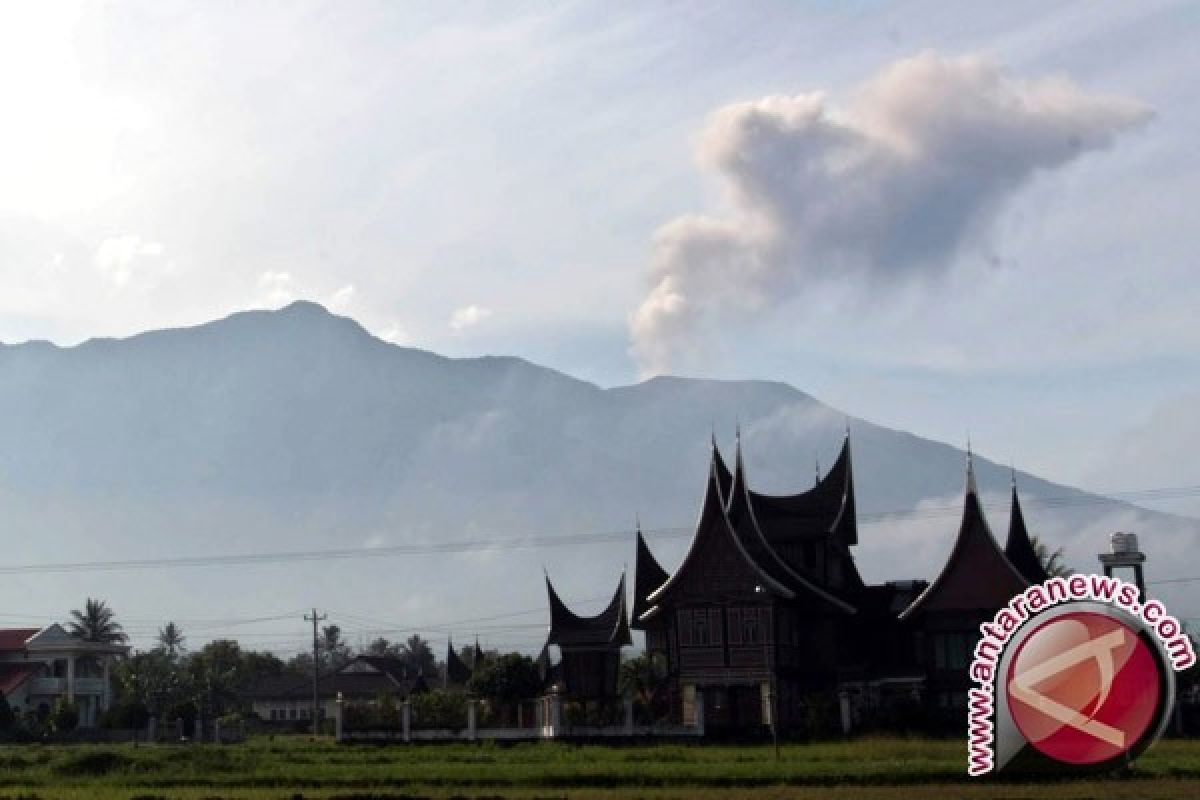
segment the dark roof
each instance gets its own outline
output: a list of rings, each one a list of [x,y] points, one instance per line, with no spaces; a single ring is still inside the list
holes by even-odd
[[[651,607],[646,598],[669,579],[669,575],[659,564],[649,549],[639,528],[636,534],[635,584],[633,601],[631,626],[640,629],[640,617]]]
[[[448,640],[445,670],[446,684],[462,685],[468,682],[472,674],[472,670],[459,656],[454,648],[452,640]]]
[[[25,649],[26,642],[41,630],[36,628],[14,628],[12,629],[0,629],[0,652],[5,652],[20,651]]]
[[[813,583],[787,564],[765,538],[757,522],[746,481],[746,475],[739,438],[735,458],[735,469],[726,511],[728,519],[744,550],[764,572],[797,595],[814,595],[843,611],[854,612],[853,606]]]
[[[1020,504],[1014,479],[1012,487],[1010,521],[1005,550],[1006,557],[1022,576],[1031,584],[1043,583],[1049,577],[1036,553],[1027,530]]]
[[[838,457],[830,471],[808,491],[788,496],[775,496],[749,491],[757,520],[767,541],[774,545],[799,539],[820,538],[834,534],[846,547],[858,543],[850,442],[847,434]]]
[[[536,661],[539,676],[542,683],[543,689],[548,689],[558,682],[561,678],[561,665],[553,663],[551,657],[549,648],[550,644],[548,641],[542,648]]]
[[[550,608],[551,620],[548,643],[566,647],[627,646],[632,644],[626,608],[625,577],[623,573],[615,593],[608,606],[595,617],[581,617],[569,610],[559,597],[547,574],[546,583]]]
[[[755,583],[775,594],[789,599],[794,597],[794,592],[769,574],[746,550],[740,538],[734,530],[727,515],[724,494],[721,488],[718,467],[720,457],[714,443],[705,493],[692,542],[680,566],[662,586],[650,593],[647,599],[651,606],[642,616],[643,621],[657,612],[661,602],[672,593],[680,580],[702,556],[707,551],[718,551],[713,558],[734,558],[747,568]]]
[[[973,468],[968,460],[967,486],[962,520],[955,544],[940,574],[899,617],[904,620],[919,612],[948,611],[952,610],[993,612],[1008,603],[1011,598],[1026,588],[1029,584],[1012,565],[998,546],[989,529],[978,497]]]
[[[318,695],[323,698],[335,697],[339,692],[348,697],[372,698],[381,694],[404,696],[428,690],[426,682],[422,675],[409,676],[403,661],[394,657],[360,655],[333,672],[327,672],[318,678]],[[262,678],[244,692],[248,697],[266,699],[304,699],[312,696],[312,677],[288,675]]]

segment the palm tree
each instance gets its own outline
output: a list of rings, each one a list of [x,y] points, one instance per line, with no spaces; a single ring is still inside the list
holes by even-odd
[[[1037,535],[1030,535],[1030,542],[1038,559],[1047,575],[1051,577],[1070,576],[1074,571],[1067,566],[1063,560],[1064,549],[1060,547],[1051,552],[1046,544],[1042,542]]]
[[[69,634],[89,642],[112,643],[124,643],[128,638],[120,624],[116,622],[114,613],[104,601],[92,599],[88,597],[83,612],[77,609],[70,612],[72,620],[69,624]]]
[[[183,651],[184,647],[185,638],[180,627],[176,625],[173,621],[169,621],[158,633],[157,640],[161,649],[167,654],[169,658],[174,659],[177,655]]]

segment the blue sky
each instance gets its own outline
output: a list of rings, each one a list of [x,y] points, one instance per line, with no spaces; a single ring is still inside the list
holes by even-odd
[[[655,372],[786,381],[854,415],[961,445],[969,433],[978,450],[1050,478],[1103,491],[1200,484],[1200,333],[1195,206],[1200,197],[1200,165],[1193,135],[1200,129],[1200,9],[1188,3],[810,3],[155,4],[6,6],[0,13],[0,93],[6,105],[0,136],[0,341],[46,338],[61,343],[189,323],[306,297],[355,318],[380,337],[453,355],[512,353],[609,386]],[[665,275],[684,287],[692,317],[644,317]],[[1200,514],[1200,500],[1183,498],[1161,508]],[[798,158],[821,173],[801,181]]]

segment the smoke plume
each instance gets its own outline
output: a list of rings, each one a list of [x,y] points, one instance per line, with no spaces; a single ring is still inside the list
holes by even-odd
[[[702,168],[717,175],[726,189],[727,209],[719,216],[690,215],[668,222],[656,232],[649,292],[631,318],[632,349],[645,373],[653,374],[687,362],[717,327],[769,311],[797,295],[803,287],[834,282],[878,288],[941,275],[990,227],[1005,200],[1040,170],[1054,168],[1111,143],[1118,134],[1147,120],[1151,112],[1135,100],[1089,93],[1064,77],[1018,80],[981,57],[946,58],[926,53],[892,64],[852,92],[843,108],[832,108],[823,92],[771,97],[726,106],[713,113],[699,141],[698,160]]]

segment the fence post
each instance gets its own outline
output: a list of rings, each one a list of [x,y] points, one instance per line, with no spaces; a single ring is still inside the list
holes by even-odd
[[[469,741],[475,741],[477,737],[477,701],[473,699],[468,699],[467,704],[467,715],[468,737]]]
[[[222,744],[221,733],[221,722],[220,718],[215,718],[213,724],[213,742],[217,744]]]
[[[147,722],[147,730],[146,737],[148,742],[153,742],[156,740],[157,718],[153,716],[150,716]]]
[[[335,713],[335,741],[339,743],[343,741],[344,709],[344,700],[342,692],[339,691],[336,696]]]
[[[411,740],[411,707],[410,702],[406,700],[402,704],[401,710],[402,714],[402,735],[403,741],[408,742]]]
[[[703,737],[705,734],[705,709],[704,694],[701,690],[697,689],[695,693],[694,707],[695,727],[698,736]]]

